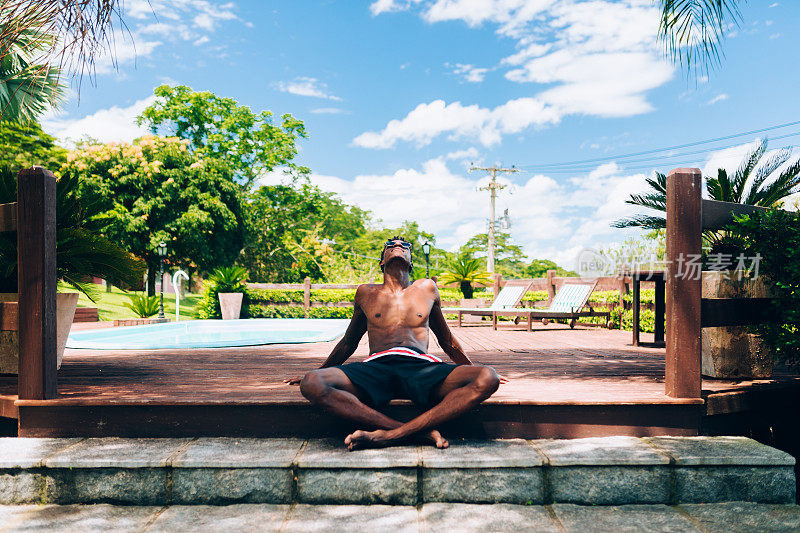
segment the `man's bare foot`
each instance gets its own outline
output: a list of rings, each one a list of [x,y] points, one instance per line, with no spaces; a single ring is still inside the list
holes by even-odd
[[[438,430],[432,430],[425,434],[420,434],[422,440],[428,443],[432,443],[435,447],[440,449],[444,449],[449,447],[449,443],[441,434]]]
[[[400,444],[401,440],[389,438],[387,430],[378,430],[370,432],[359,430],[349,435],[345,438],[345,444],[350,451],[367,448],[377,448],[390,446]],[[443,449],[449,447],[449,443],[441,434],[438,430],[432,430],[419,436],[425,441],[431,443],[437,448]]]
[[[387,432],[383,430],[377,430],[369,432],[360,430],[357,430],[346,437],[344,442],[348,449],[350,451],[367,448],[378,448],[388,446],[392,444],[392,442],[387,436]]]

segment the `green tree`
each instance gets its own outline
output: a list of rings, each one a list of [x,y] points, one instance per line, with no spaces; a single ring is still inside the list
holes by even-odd
[[[137,120],[137,124],[146,124],[152,132],[173,135],[189,141],[190,148],[199,158],[216,160],[225,165],[241,184],[249,188],[259,176],[282,166],[299,174],[308,173],[309,169],[296,165],[293,160],[297,153],[296,141],[307,136],[303,122],[288,114],[282,115],[280,126],[273,125],[271,111],[253,112],[249,107],[240,105],[233,99],[220,97],[209,91],[194,91],[189,87],[180,85],[173,87],[164,85],[155,89],[156,102],[144,110]]]
[[[246,245],[238,262],[250,272],[251,281],[266,282],[297,282],[307,276],[317,280],[323,278],[322,257],[331,250],[345,250],[343,243],[352,242],[365,232],[364,221],[368,219],[368,214],[359,208],[346,205],[332,193],[322,191],[316,187],[306,183],[286,185],[262,186],[251,194],[248,199],[246,219]]]
[[[16,27],[14,18],[7,16],[7,8],[0,6],[0,120],[24,123],[33,121],[47,109],[48,105],[56,104],[63,97],[63,88],[60,82],[60,68],[38,61],[42,52],[50,49],[55,39],[53,35],[34,25],[22,28]]]
[[[159,258],[155,250],[162,240],[168,247],[167,263],[191,270],[210,271],[217,267],[231,264],[239,254],[243,244],[243,203],[241,190],[232,180],[226,168],[215,161],[199,159],[187,149],[188,142],[173,138],[146,136],[133,143],[86,145],[68,155],[68,161],[61,169],[62,176],[77,175],[82,178],[83,189],[96,192],[103,200],[103,207],[110,222],[104,234],[147,262],[149,292],[153,294]]]
[[[17,170],[35,165],[44,167],[54,172],[58,171],[61,165],[66,162],[67,150],[55,144],[55,139],[43,131],[38,123],[32,122],[24,125],[16,122],[0,122],[0,166]]]
[[[523,268],[523,274],[525,278],[541,278],[546,277],[548,270],[556,270],[556,276],[562,276],[566,277],[571,276],[577,276],[577,273],[573,271],[567,270],[559,266],[553,261],[544,259],[542,260],[534,259]]]

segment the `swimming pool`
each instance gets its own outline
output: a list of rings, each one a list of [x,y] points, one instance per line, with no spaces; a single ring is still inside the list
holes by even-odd
[[[65,347],[75,349],[119,350],[124,349],[146,350],[151,349],[179,349],[247,346],[269,344],[288,344],[330,341],[342,335],[346,330],[349,320],[343,319],[243,319],[239,320],[197,320],[81,331],[70,333]]]

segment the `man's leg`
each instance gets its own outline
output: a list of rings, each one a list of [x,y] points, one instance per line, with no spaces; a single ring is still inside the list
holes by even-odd
[[[300,384],[301,393],[312,403],[338,416],[352,421],[360,425],[386,430],[400,428],[403,424],[368,406],[359,399],[357,389],[343,371],[337,368],[326,368],[312,371],[306,374]],[[430,430],[427,436],[433,442],[436,447],[446,447],[448,443],[437,430]]]
[[[421,431],[426,431],[467,412],[492,395],[499,387],[500,379],[492,367],[462,365],[455,368],[439,386],[436,393],[441,400],[437,405],[408,422],[395,428],[382,429],[370,432],[364,431],[355,431],[344,440],[349,449],[391,445]]]

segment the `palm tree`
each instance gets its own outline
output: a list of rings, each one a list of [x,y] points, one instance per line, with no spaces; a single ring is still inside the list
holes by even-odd
[[[739,9],[740,0],[659,0],[661,12],[659,28],[659,38],[665,42],[668,55],[683,66],[690,70],[699,66],[702,70],[720,63],[720,45],[724,37],[727,23],[738,24],[741,20]]]
[[[47,109],[48,105],[54,105],[62,98],[64,91],[60,81],[60,71],[58,67],[46,64],[37,64],[36,59],[40,53],[50,48],[55,40],[54,36],[34,28],[28,28],[14,32],[14,39],[5,38],[13,33],[6,28],[11,22],[5,19],[0,24],[0,120],[12,122],[27,123],[32,122]]]
[[[767,207],[775,207],[780,205],[784,199],[800,191],[800,158],[787,165],[792,155],[791,149],[780,149],[763,161],[767,148],[767,140],[760,140],[758,145],[747,153],[737,170],[730,176],[725,169],[718,169],[716,177],[706,177],[706,188],[709,198],[714,200]],[[666,175],[657,171],[653,177],[645,179],[652,190],[641,194],[632,194],[626,203],[643,207],[662,212],[666,212]],[[641,214],[615,221],[611,226],[618,228],[639,227],[649,229],[662,229],[666,227],[666,218],[660,215]],[[706,231],[704,236],[708,244],[715,248],[731,236],[725,232],[715,231]]]
[[[448,263],[446,270],[439,277],[438,281],[443,284],[459,283],[460,289],[464,297],[468,299],[473,297],[473,290],[472,283],[478,283],[486,285],[493,283],[488,273],[483,269],[481,260],[473,257],[467,254],[461,254]]]

